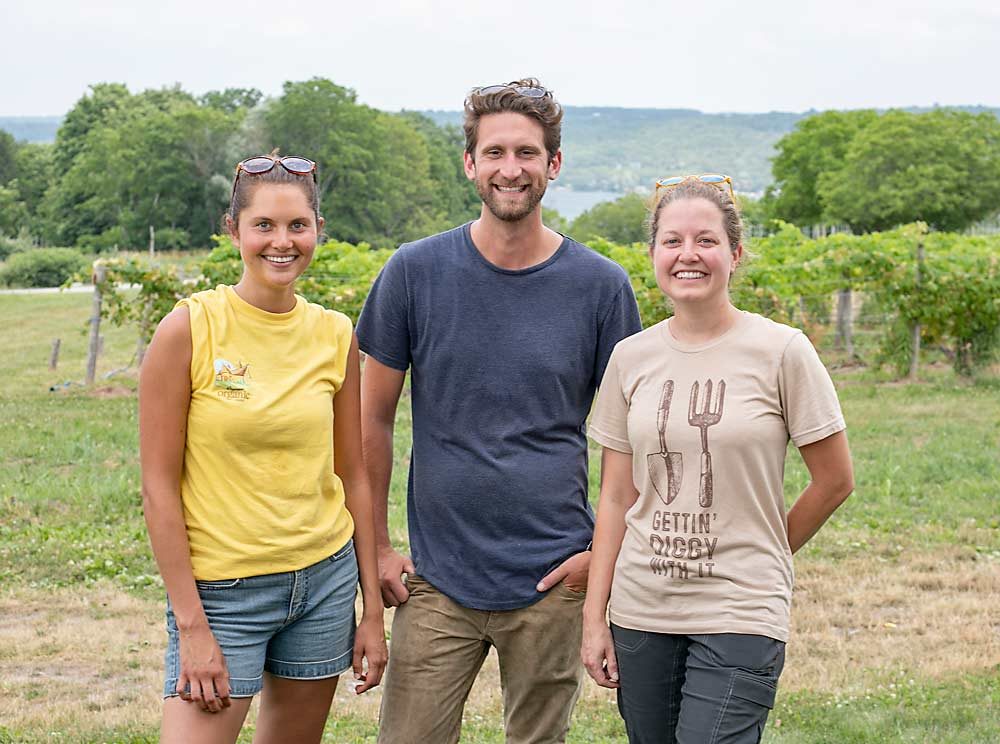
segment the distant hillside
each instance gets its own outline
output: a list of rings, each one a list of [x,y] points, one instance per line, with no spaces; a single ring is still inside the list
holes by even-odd
[[[62,121],[62,117],[56,116],[49,117],[0,117],[0,129],[5,130],[13,135],[15,139],[21,141],[45,143],[54,141],[58,128]]]
[[[775,143],[801,119],[816,112],[791,113],[709,114],[687,109],[640,109],[567,106],[563,131],[564,169],[558,185],[580,191],[624,192],[637,188],[649,189],[658,177],[721,171],[732,176],[739,192],[760,195],[771,181],[771,163]],[[18,139],[41,142],[52,142],[62,117],[0,117],[0,129],[6,129]],[[422,111],[437,123],[461,125],[461,111]],[[968,106],[962,109],[975,112],[989,111],[1000,116],[1000,109]],[[926,108],[910,107],[909,111],[926,111]]]
[[[732,176],[739,190],[750,193],[762,192],[770,182],[770,165],[774,144],[808,113],[706,114],[694,110],[567,107],[563,127],[564,170],[559,179],[560,184],[578,190],[627,191],[637,187],[650,188],[658,177],[722,171]],[[460,124],[462,113],[451,111],[425,111],[426,115],[440,123]]]

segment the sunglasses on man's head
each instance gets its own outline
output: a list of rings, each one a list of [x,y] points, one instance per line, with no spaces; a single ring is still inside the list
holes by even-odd
[[[551,97],[551,92],[542,87],[505,84],[506,85],[493,85],[480,87],[474,90],[474,94],[479,95],[488,95],[502,92],[506,90],[511,90],[520,95],[531,98],[536,98]]]
[[[732,183],[732,179],[729,176],[720,174],[704,174],[700,175],[676,176],[659,179],[656,183],[655,197],[658,201],[660,189],[668,189],[679,185],[689,180],[695,180],[715,186],[721,190],[724,183],[728,188],[732,200],[735,205],[735,195]]]

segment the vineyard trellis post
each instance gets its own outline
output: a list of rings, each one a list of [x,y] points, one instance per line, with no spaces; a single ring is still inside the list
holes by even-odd
[[[92,311],[90,322],[89,344],[86,374],[86,385],[92,385],[95,379],[97,360],[100,349],[100,327],[102,303],[102,289],[106,276],[106,265],[99,259],[94,262],[92,280],[94,288],[93,294]]]
[[[917,320],[913,325],[911,331],[911,355],[909,373],[909,380],[916,380],[918,375],[921,338],[921,324]],[[924,260],[924,240],[919,240],[917,244],[915,271],[915,288],[917,293],[919,293],[921,283],[922,267]]]
[[[852,305],[853,300],[851,287],[847,286],[838,290],[837,297],[837,321],[836,336],[837,344],[843,348],[849,357],[854,357]]]

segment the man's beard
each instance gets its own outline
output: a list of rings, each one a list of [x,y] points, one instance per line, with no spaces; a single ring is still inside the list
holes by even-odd
[[[520,194],[518,199],[504,203],[504,198],[495,191],[492,184],[487,183],[483,185],[477,180],[475,186],[480,198],[490,211],[497,219],[508,222],[517,222],[530,215],[541,201],[546,189],[547,184],[544,182],[538,187],[529,182],[525,191]]]

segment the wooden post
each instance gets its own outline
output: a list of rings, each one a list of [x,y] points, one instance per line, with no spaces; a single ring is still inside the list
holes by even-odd
[[[852,290],[848,287],[838,290],[837,303],[836,339],[838,345],[845,350],[849,357],[854,357],[853,336],[852,301]]]
[[[58,338],[53,341],[49,364],[49,369],[53,370],[57,369],[59,352],[60,350],[61,340]]]
[[[152,223],[149,227],[149,256],[152,260],[155,256],[155,229]]]
[[[914,382],[918,376],[921,339],[921,327],[920,323],[914,323],[911,332],[911,356],[909,372],[909,379]],[[922,265],[924,261],[924,244],[922,240],[917,245],[917,259],[916,263],[915,276],[917,291],[919,294],[922,275]]]
[[[140,322],[139,333],[135,355],[136,365],[137,369],[141,367],[150,335],[151,318],[152,310],[152,298],[148,297],[144,303],[143,314]]]
[[[100,259],[94,261],[94,269],[92,277],[94,288],[90,326],[88,356],[86,374],[86,385],[92,385],[95,378],[97,362],[100,348],[100,325],[102,301],[102,293],[101,289],[106,277],[106,267]]]

